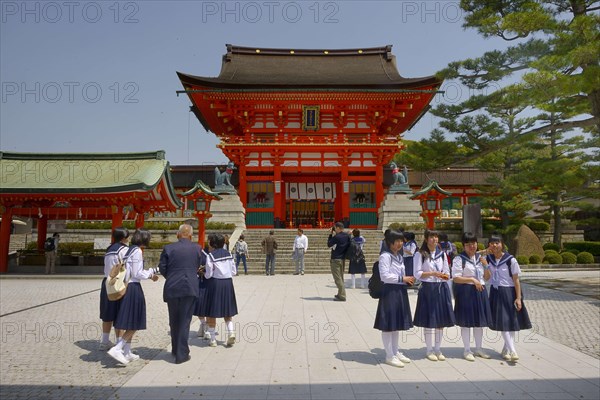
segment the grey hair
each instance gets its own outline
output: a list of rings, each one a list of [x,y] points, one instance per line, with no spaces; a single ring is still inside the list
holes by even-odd
[[[187,224],[183,224],[179,226],[178,232],[183,235],[192,237],[191,236],[193,235],[193,228],[191,225]]]

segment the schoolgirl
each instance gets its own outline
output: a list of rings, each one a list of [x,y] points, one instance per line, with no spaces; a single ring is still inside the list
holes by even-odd
[[[432,361],[442,361],[446,359],[440,350],[444,327],[450,327],[455,325],[455,318],[452,306],[449,287],[446,282],[449,278],[449,267],[446,255],[438,246],[438,231],[425,230],[425,239],[419,251],[414,254],[414,268],[415,278],[422,282],[418,294],[414,320],[414,325],[424,328],[424,335],[426,346],[426,358]],[[431,344],[435,333],[435,347]]]
[[[361,288],[365,289],[366,285],[366,276],[367,270],[366,263],[363,251],[363,247],[365,242],[365,238],[360,235],[360,230],[355,228],[352,232],[352,236],[351,240],[360,248],[360,252],[354,255],[350,258],[349,267],[349,272],[351,275],[351,287],[353,290],[356,286],[355,281],[355,274],[361,274]]]
[[[386,355],[386,364],[398,367],[402,367],[411,360],[400,352],[398,347],[399,341],[399,331],[412,329],[413,325],[407,290],[407,285],[414,284],[414,277],[406,276],[403,261],[400,253],[403,242],[403,233],[393,230],[388,230],[385,234],[385,250],[379,255],[379,272],[383,285],[382,294],[379,300],[374,324],[374,328],[382,331],[382,340]]]
[[[116,227],[112,233],[112,243],[107,249],[104,259],[104,277],[102,281],[100,293],[100,318],[102,321],[102,335],[99,348],[102,351],[106,351],[115,345],[109,339],[111,330],[117,315],[121,300],[111,301],[108,298],[106,288],[106,281],[112,268],[118,263],[125,258],[128,248],[127,244],[129,236],[129,231],[123,227]],[[123,332],[115,328],[115,343],[119,340]]]
[[[201,265],[198,272],[199,297],[196,303],[193,315],[198,316],[200,322],[200,326],[197,335],[205,340],[210,340],[211,336],[208,330],[208,326],[206,317],[208,300],[206,292],[207,284],[206,285],[207,280],[204,275],[205,273],[206,265]],[[208,241],[203,250],[204,259],[208,260],[208,254],[215,249],[215,242],[216,234],[209,234]]]
[[[404,238],[405,236],[402,252],[407,276],[414,276],[414,268],[413,259],[414,255],[418,248],[417,244],[415,240],[415,234],[412,232],[404,232]]]
[[[504,252],[502,238],[498,235],[494,235],[490,238],[488,251],[491,253],[487,257],[491,274],[490,304],[492,315],[490,329],[501,332],[504,342],[504,346],[501,354],[503,359],[515,362],[519,359],[514,342],[515,332],[520,330],[531,329],[532,325],[522,297],[522,292],[519,279],[520,267],[516,259],[507,252]]]
[[[142,249],[148,246],[151,238],[150,231],[140,229],[135,231],[131,239],[131,245],[126,262],[126,280],[128,280],[127,290],[121,302],[117,316],[114,322],[114,328],[125,331],[120,340],[107,352],[111,357],[123,364],[139,359],[139,356],[131,352],[131,341],[137,330],[146,330],[146,307],[145,298],[140,281],[146,279],[150,279],[156,282],[159,278],[157,274],[158,272],[156,268],[144,269],[143,255]]]
[[[462,237],[464,251],[454,258],[452,267],[455,302],[454,308],[456,323],[461,329],[461,334],[464,347],[463,357],[468,361],[475,361],[475,356],[487,359],[491,357],[482,350],[483,328],[488,327],[491,321],[491,313],[488,295],[485,283],[491,276],[485,256],[477,252],[477,237],[470,232],[465,232]],[[475,340],[475,352],[471,351],[470,345],[471,329]]]
[[[209,344],[212,348],[217,346],[215,335],[216,318],[224,318],[226,323],[227,336],[226,345],[231,348],[235,342],[235,335],[232,317],[238,314],[235,292],[233,284],[232,276],[236,275],[236,267],[232,256],[228,251],[223,248],[224,244],[224,237],[218,233],[214,240],[215,249],[208,254],[204,276],[206,280],[206,296],[207,300],[206,309],[207,322],[209,327],[208,331],[211,337]]]

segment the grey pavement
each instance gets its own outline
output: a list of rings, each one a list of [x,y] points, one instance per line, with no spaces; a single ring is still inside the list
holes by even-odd
[[[192,361],[176,366],[170,355],[167,309],[162,297],[163,280],[143,283],[147,303],[148,329],[137,334],[132,348],[142,357],[123,368],[97,348],[100,329],[98,306],[100,278],[55,276],[42,279],[3,277],[0,281],[0,397],[4,399],[239,399],[576,399],[600,399],[600,353],[599,348],[600,300],[524,283],[524,296],[535,328],[518,334],[517,349],[521,358],[518,363],[507,363],[498,356],[503,344],[497,333],[485,329],[484,346],[494,358],[469,362],[462,359],[462,343],[457,327],[446,329],[442,346],[447,362],[426,361],[421,329],[414,329],[401,335],[401,350],[414,361],[401,369],[385,365],[380,332],[372,328],[377,303],[362,289],[347,289],[348,302],[332,302],[335,289],[331,275],[277,275],[273,277],[250,275],[234,278],[240,314],[234,318],[238,340],[232,348],[225,348],[220,334],[218,347],[212,348],[196,336],[197,319],[193,323],[190,335]],[[559,279],[562,273],[533,272],[523,274],[523,281]],[[567,277],[597,278],[597,271],[567,272]],[[409,295],[413,311],[416,303],[416,293],[411,290]]]

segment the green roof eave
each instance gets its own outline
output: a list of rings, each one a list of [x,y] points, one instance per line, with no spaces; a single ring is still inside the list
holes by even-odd
[[[222,197],[218,194],[217,193],[212,191],[202,180],[198,180],[194,186],[194,187],[187,191],[180,196],[185,197],[187,197],[192,195],[198,192],[201,192],[218,200],[222,200]]]
[[[425,184],[423,186],[420,190],[416,192],[411,196],[410,195],[410,199],[414,199],[419,196],[423,195],[432,190],[434,190],[442,194],[447,196],[451,196],[453,194],[441,188],[437,182],[438,181],[436,181],[432,179]]]

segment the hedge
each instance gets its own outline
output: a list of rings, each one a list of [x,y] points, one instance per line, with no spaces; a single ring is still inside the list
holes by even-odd
[[[529,256],[529,263],[532,264],[540,264],[541,262],[542,261],[540,256],[536,254]]]
[[[560,249],[559,245],[556,244],[551,242],[547,242],[549,243],[544,243],[543,248],[543,250],[554,250],[558,252]]]
[[[580,264],[590,264],[594,263],[594,257],[591,253],[587,252],[582,252],[577,255],[577,263]]]
[[[528,265],[529,263],[529,258],[526,256],[520,255],[522,256],[517,256],[516,259],[520,266],[521,265]]]
[[[543,262],[547,262],[550,264],[562,264],[563,262],[562,256],[556,252],[553,252],[549,251],[544,258]]]
[[[600,256],[600,242],[584,241],[579,242],[569,242],[562,244],[566,251],[567,250],[571,251],[572,250],[577,250],[580,252],[586,252],[590,253],[595,256]]]
[[[574,254],[570,252],[562,252],[561,255],[563,260],[563,264],[576,264],[577,262],[577,256]]]
[[[464,250],[464,248],[462,242],[453,242],[457,249],[457,253],[461,254]]]

